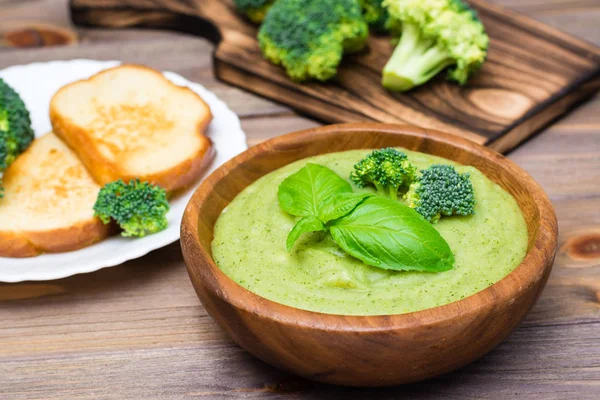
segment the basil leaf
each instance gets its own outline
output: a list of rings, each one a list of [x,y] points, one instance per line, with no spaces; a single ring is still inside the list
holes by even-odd
[[[289,252],[295,243],[300,237],[304,233],[310,232],[321,231],[325,230],[325,226],[317,217],[313,216],[305,217],[298,221],[288,235],[286,242],[286,247]]]
[[[351,185],[328,168],[317,164],[308,163],[307,165],[294,174],[289,176],[280,184],[278,192],[278,198],[282,210],[290,214],[303,217],[310,216],[317,216],[319,205],[323,203],[325,199],[335,194],[347,192],[352,192]]]
[[[362,202],[365,198],[373,196],[373,194],[367,193],[340,193],[326,199],[318,208],[318,217],[323,223],[327,223],[333,220],[344,216],[351,212],[356,206]]]
[[[409,270],[436,272],[452,269],[454,262],[454,256],[448,244],[438,232],[421,216],[417,212],[397,201],[381,197],[370,197],[365,200],[349,214],[333,222],[330,229],[333,238],[340,247],[351,255],[369,265],[385,269],[404,271]]]

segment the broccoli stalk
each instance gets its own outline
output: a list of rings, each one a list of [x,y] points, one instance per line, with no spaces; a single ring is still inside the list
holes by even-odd
[[[432,45],[432,41],[423,37],[420,33],[419,28],[413,24],[403,24],[402,35],[398,44],[384,69],[382,84],[388,89],[394,91],[407,91],[426,82],[445,68],[452,65],[453,61],[445,50],[440,46]]]
[[[359,51],[364,47],[368,34],[368,27],[362,16],[361,6],[358,0],[277,0],[266,15],[258,35],[259,44],[265,58],[274,64],[282,66],[291,79],[299,82],[314,79],[325,81],[335,76],[344,53]]]
[[[448,78],[462,84],[466,83],[472,73],[479,69],[486,59],[489,40],[483,25],[473,10],[459,0],[384,0],[383,4],[390,14],[390,25],[402,28],[397,30],[401,33],[399,41],[391,57],[383,70],[382,83],[384,87],[392,91],[407,91],[426,82],[448,67]]]
[[[427,220],[432,223],[437,223],[442,215],[447,216],[457,215],[464,216],[474,214],[475,200],[473,187],[468,173],[458,173],[453,166],[447,165],[433,165],[428,168],[421,171],[421,173],[410,186],[408,191],[404,196],[404,200],[408,206],[414,209]]]
[[[31,122],[30,115],[23,101],[20,97],[7,83],[0,79],[0,175],[1,175],[16,158],[20,154],[26,150],[34,139],[34,133],[31,127]],[[4,196],[0,177],[0,198]]]
[[[398,199],[398,192],[408,187],[415,177],[416,169],[413,165],[408,162],[406,154],[393,148],[386,148],[379,150],[375,150],[356,164],[350,176],[350,180],[360,187],[371,185],[375,186],[379,194],[395,200]]]
[[[97,217],[107,225],[112,219],[123,229],[122,236],[128,237],[132,236],[141,237],[164,230],[167,226],[166,215],[169,209],[165,189],[135,179],[126,184],[120,180],[105,185],[100,191],[96,202],[93,208]]]
[[[234,2],[239,11],[247,17],[251,21],[257,24],[262,22],[267,12],[273,4],[275,0],[234,0]]]

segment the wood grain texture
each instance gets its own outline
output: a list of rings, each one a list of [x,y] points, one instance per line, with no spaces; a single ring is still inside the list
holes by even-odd
[[[77,37],[75,33],[68,29],[58,26],[47,24],[33,23],[23,21],[9,24],[3,24],[0,28],[0,46],[14,47],[19,48],[44,47],[70,45],[77,43]]]
[[[600,96],[596,97],[509,154],[510,158],[532,175],[550,197],[559,221],[559,250],[553,270],[540,300],[510,337],[486,356],[460,370],[422,383],[382,389],[358,389],[315,384],[268,366],[232,343],[201,306],[188,277],[178,242],[142,258],[116,267],[55,281],[0,285],[0,399],[6,399],[293,399],[479,399],[597,399],[600,388],[600,298],[600,257],[581,261],[571,257],[571,252],[563,250],[567,241],[600,229],[600,168]],[[165,31],[79,29],[79,46],[24,50],[0,49],[0,67],[57,59],[91,58],[103,60],[118,59],[176,72],[211,89],[239,115],[251,145],[274,136],[319,125],[314,121],[295,114],[285,107],[219,82],[212,73],[212,44],[192,37]],[[559,28],[600,45],[600,4],[591,0],[580,10],[583,0],[497,0]],[[0,21],[28,17],[61,25],[68,21],[66,0],[0,1]],[[554,4],[560,5],[554,13],[546,11]],[[600,244],[598,235],[593,243]]]
[[[481,0],[472,1],[486,27],[491,39],[488,61],[480,72],[464,88],[447,82],[440,77],[420,88],[404,94],[390,94],[380,84],[381,71],[393,50],[388,37],[371,36],[367,50],[359,54],[346,57],[335,80],[325,83],[293,83],[279,68],[268,63],[262,56],[256,40],[256,29],[237,13],[229,2],[218,0],[101,0],[71,0],[74,23],[86,26],[115,27],[137,26],[175,30],[205,37],[217,44],[214,55],[215,74],[222,80],[292,107],[306,114],[327,122],[374,121],[404,123],[451,132],[501,151],[509,150],[600,89],[600,49],[592,45],[524,16]]]
[[[410,383],[437,376],[464,366],[491,350],[517,326],[539,297],[551,270],[556,249],[557,225],[555,213],[546,195],[533,179],[513,163],[494,152],[468,141],[449,134],[401,125],[353,123],[315,128],[274,138],[258,145],[227,162],[201,184],[188,204],[182,221],[181,240],[182,250],[192,282],[205,308],[213,318],[241,347],[270,364],[313,380],[351,386],[382,386]],[[346,316],[318,313],[292,308],[253,294],[228,278],[217,266],[212,258],[212,246],[214,226],[223,209],[245,188],[263,176],[293,162],[309,157],[332,152],[398,146],[442,157],[477,168],[515,197],[529,229],[528,253],[522,263],[506,277],[488,288],[464,299],[441,307],[400,315],[372,316]]]

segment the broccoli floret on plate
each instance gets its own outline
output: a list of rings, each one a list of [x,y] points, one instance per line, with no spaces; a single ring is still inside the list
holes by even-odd
[[[34,139],[34,133],[31,127],[31,122],[30,115],[23,101],[16,91],[0,78],[0,199],[3,195],[3,191],[1,183],[1,175],[16,158],[20,154],[26,150]]]
[[[164,189],[138,180],[132,180],[128,183],[118,180],[104,186],[100,191],[96,202],[94,206],[95,216],[101,219],[106,224],[113,220],[123,229],[122,236],[132,236],[141,237],[164,230],[167,226],[166,215],[169,209],[166,193]]]

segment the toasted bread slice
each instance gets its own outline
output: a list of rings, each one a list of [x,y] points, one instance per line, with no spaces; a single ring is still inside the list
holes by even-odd
[[[198,178],[203,168],[213,157],[211,142],[203,133],[212,118],[208,105],[195,93],[189,89],[175,85],[168,80],[159,72],[146,67],[134,65],[122,65],[99,73],[91,78],[67,85],[56,93],[50,103],[50,117],[54,132],[68,144],[83,162],[97,182],[102,185],[120,179],[127,181],[137,178],[159,185],[169,192],[186,186]]]
[[[109,235],[110,226],[105,225],[94,216],[93,206],[96,200],[100,187],[89,174],[84,166],[72,151],[52,132],[33,142],[29,149],[20,156],[6,171],[3,178],[5,190],[4,197],[0,199],[0,256],[11,257],[30,257],[46,252],[59,252],[75,250],[99,241]]]

